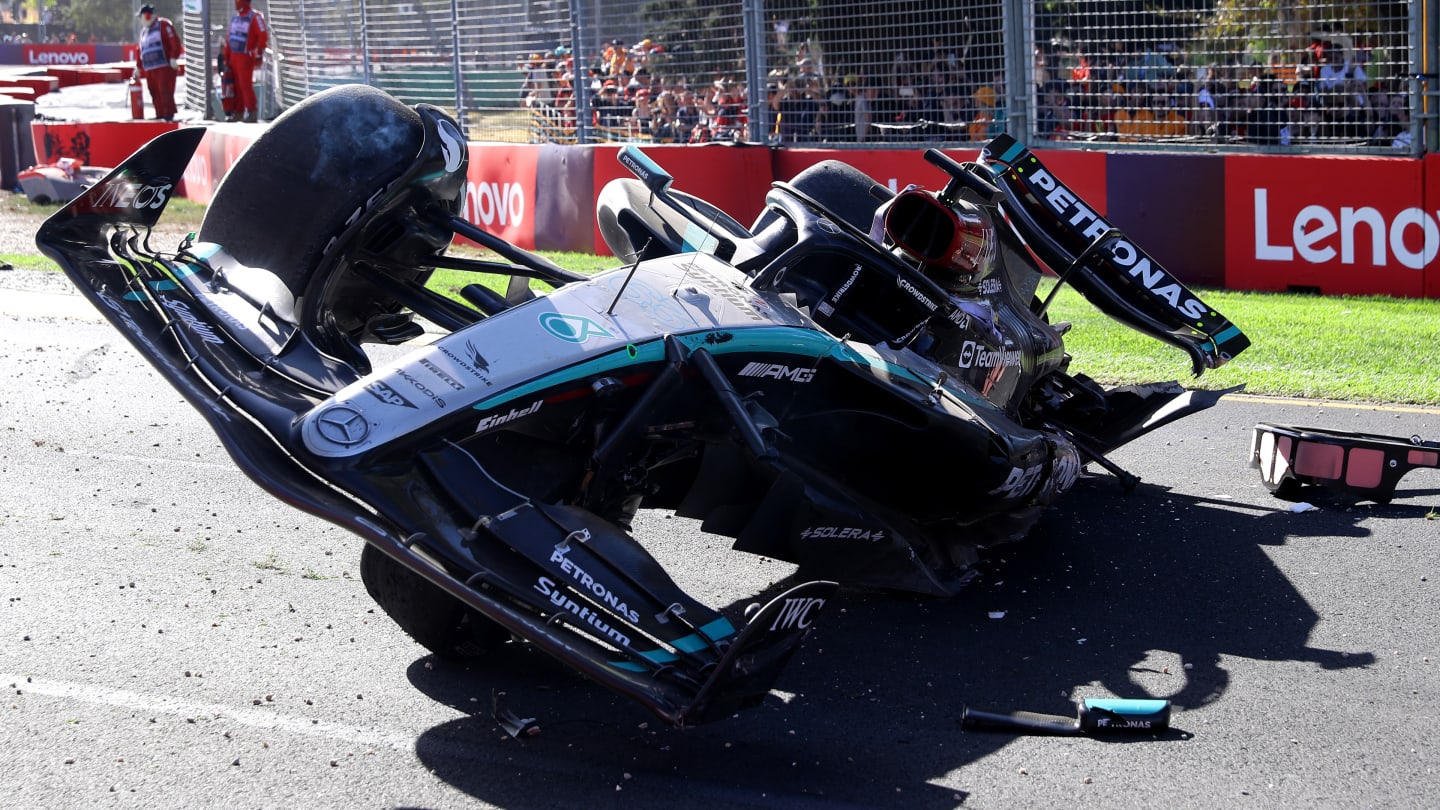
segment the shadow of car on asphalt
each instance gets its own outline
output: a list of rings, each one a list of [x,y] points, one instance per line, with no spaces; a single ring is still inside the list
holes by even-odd
[[[1129,739],[1183,743],[1185,712],[1222,699],[1230,680],[1223,657],[1312,663],[1328,670],[1374,664],[1372,652],[1319,649],[1308,645],[1319,616],[1264,550],[1298,538],[1364,538],[1359,512],[1331,508],[1300,517],[1279,500],[1251,503],[1195,497],[1145,483],[1127,495],[1110,478],[1087,478],[1025,540],[993,550],[976,584],[945,601],[843,589],[779,679],[788,700],[775,697],[733,718],[692,729],[672,730],[619,697],[525,649],[507,650],[493,668],[464,672],[426,657],[411,666],[411,680],[425,695],[471,715],[428,730],[417,742],[417,755],[436,775],[469,794],[507,807],[556,803],[557,797],[590,795],[600,775],[625,788],[623,774],[644,774],[648,784],[714,785],[721,805],[726,791],[854,802],[865,806],[952,807],[965,797],[930,782],[997,751],[1012,735],[961,731],[958,720],[964,703],[1072,716],[1081,695],[1171,699],[1176,712],[1169,733]],[[476,761],[502,757],[507,768],[547,774],[544,800],[489,777]],[[540,733],[512,740],[491,718],[492,694],[522,717],[536,717]],[[1387,506],[1382,514],[1414,518],[1417,507]],[[737,616],[751,598],[725,608]]]

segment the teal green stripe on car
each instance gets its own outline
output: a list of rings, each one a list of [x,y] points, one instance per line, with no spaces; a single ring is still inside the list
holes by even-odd
[[[706,649],[710,642],[721,640],[735,633],[735,629],[727,619],[722,617],[700,628],[698,633],[693,633],[677,639],[670,643],[684,653],[693,653]]]
[[[736,634],[736,629],[726,617],[720,617],[698,628],[698,633],[692,633],[670,642],[675,647],[685,653],[692,653],[704,650],[709,646],[709,642],[719,641]],[[664,649],[657,649],[648,651],[637,651],[637,654],[659,666],[667,665],[677,660],[679,656]],[[648,671],[647,667],[628,661],[609,661],[609,665],[622,669],[639,672]]]
[[[1218,344],[1226,342],[1243,333],[1233,325],[1213,337],[1212,340]]]
[[[738,352],[776,352],[802,355],[813,358],[836,354],[851,362],[869,362],[832,337],[820,332],[792,327],[760,327],[750,329],[709,331],[675,335],[677,339],[691,350],[703,348],[715,356]],[[658,338],[642,344],[621,348],[551,374],[476,403],[472,409],[487,410],[561,384],[600,374],[615,372],[631,366],[664,361],[664,342]]]
[[[158,291],[172,291],[180,288],[174,281],[166,280],[152,280],[146,281],[146,285],[152,289]],[[146,296],[136,291],[131,291],[126,293],[122,296],[125,300],[138,301],[142,301],[147,300]]]

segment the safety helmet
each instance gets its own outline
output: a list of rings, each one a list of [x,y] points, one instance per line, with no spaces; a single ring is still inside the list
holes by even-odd
[[[965,201],[946,202],[933,193],[918,188],[901,191],[889,204],[884,216],[884,232],[887,241],[909,258],[920,262],[926,275],[948,291],[956,293],[973,292],[975,285],[993,269],[996,252],[993,223],[989,215],[976,205]]]

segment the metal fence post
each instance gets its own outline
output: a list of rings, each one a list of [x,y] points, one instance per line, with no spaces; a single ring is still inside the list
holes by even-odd
[[[1031,87],[1034,71],[1033,50],[1033,18],[1032,0],[1005,0],[1002,11],[1004,34],[1005,94],[1006,114],[1005,131],[1023,142],[1030,140],[1029,101],[1032,96]]]
[[[461,58],[461,45],[459,27],[459,18],[457,0],[450,0],[450,31],[452,51],[452,67],[454,74],[454,94],[456,113],[455,119],[460,125],[462,133],[468,138],[469,132],[466,111],[466,89]]]
[[[1419,157],[1426,153],[1440,150],[1440,45],[1435,34],[1440,15],[1432,3],[1411,3],[1410,28],[1412,58],[1410,105],[1411,156]]]
[[[211,0],[201,0],[200,19],[203,32],[203,55],[204,63],[194,75],[197,79],[203,99],[206,118],[210,118],[213,112],[214,120],[224,120],[223,102],[212,89],[212,79],[214,67],[218,56],[210,30]],[[212,105],[221,105],[221,108],[212,110]],[[194,68],[187,63],[187,73]],[[228,37],[228,30],[221,35]]]
[[[374,81],[372,73],[368,23],[367,4],[364,0],[360,0],[359,4],[360,12],[360,32],[362,63],[362,75],[366,85],[374,86]]]
[[[766,102],[767,61],[765,51],[765,0],[744,0],[742,7],[742,16],[745,68],[745,84],[747,92],[747,139],[752,142],[763,143],[768,139],[763,126],[766,119],[763,108]]]
[[[572,91],[574,95],[576,124],[576,143],[581,145],[590,143],[590,99],[588,75],[581,75],[588,63],[589,48],[596,45],[587,42],[588,28],[584,12],[585,0],[570,0],[570,18],[572,70]]]

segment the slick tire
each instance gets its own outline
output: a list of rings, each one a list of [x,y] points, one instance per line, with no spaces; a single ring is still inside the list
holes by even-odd
[[[833,214],[856,228],[862,233],[870,232],[875,211],[883,201],[872,194],[872,189],[879,185],[874,179],[850,165],[836,160],[825,160],[806,169],[794,177],[790,184],[796,189],[823,205]],[[890,195],[887,188],[884,195]]]
[[[358,341],[370,319],[399,312],[400,306],[377,289],[327,262],[344,249],[333,242],[375,194],[402,175],[420,152],[425,128],[417,111],[378,89],[364,85],[343,85],[313,95],[285,111],[244,151],[217,188],[199,230],[198,240],[220,244],[241,264],[273,271],[297,299],[306,299],[302,327],[340,331]],[[335,345],[324,345],[332,353],[343,351]],[[328,277],[316,277],[323,266]]]
[[[411,638],[439,657],[451,660],[469,660],[483,657],[510,639],[508,631],[472,610],[421,576],[367,543],[361,554],[361,578],[370,596]]]

